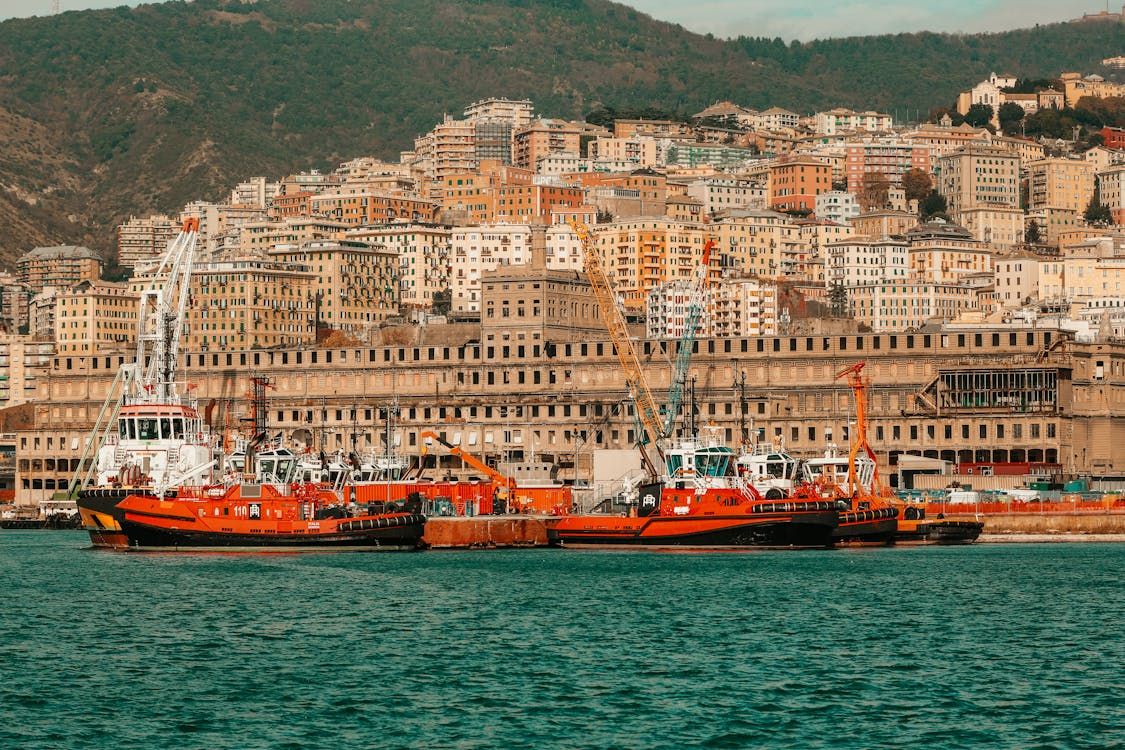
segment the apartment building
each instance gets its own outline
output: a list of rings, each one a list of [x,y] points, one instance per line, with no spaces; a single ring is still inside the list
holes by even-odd
[[[954,320],[964,311],[972,307],[976,299],[975,290],[960,284],[936,283],[914,279],[871,283],[847,287],[848,306],[853,318],[877,332],[917,330],[928,322]]]
[[[255,177],[237,184],[232,190],[228,203],[233,206],[240,206],[265,210],[273,199],[281,193],[282,187],[281,182],[272,182],[263,177]]]
[[[377,247],[385,248],[395,253],[398,259],[399,297],[400,306],[404,308],[427,310],[432,307],[435,295],[450,288],[451,259],[452,249],[451,241],[452,227],[446,225],[405,222],[374,227],[354,229],[346,233],[346,239],[364,242]]]
[[[796,113],[777,107],[772,107],[758,113],[753,119],[753,126],[755,130],[776,131],[796,129],[800,123],[800,116]]]
[[[800,226],[788,215],[773,211],[737,210],[727,212],[707,226],[707,235],[714,238],[717,244],[712,253],[713,278],[723,271],[769,279],[774,279],[783,275],[788,260],[803,250]]]
[[[861,209],[855,194],[850,192],[833,190],[821,194],[816,197],[814,213],[816,218],[842,224],[855,217],[859,216]]]
[[[989,130],[982,128],[975,128],[967,124],[952,126],[947,119],[944,124],[923,124],[913,130],[903,134],[905,140],[927,147],[930,151],[931,161],[935,166],[940,158],[968,146],[987,146],[993,141],[993,135]]]
[[[703,211],[707,214],[714,214],[724,210],[748,208],[755,209],[764,209],[766,201],[766,188],[750,181],[728,176],[715,176],[690,181],[686,188],[686,194],[700,201]]]
[[[880,239],[862,236],[858,236],[826,245],[826,286],[842,285],[846,287],[904,280],[910,275],[909,250],[906,240],[886,238]]]
[[[54,363],[54,340],[41,340],[34,336],[0,332],[0,409],[40,400],[39,389],[51,371]]]
[[[909,229],[905,236],[908,243],[910,271],[913,276],[937,284],[957,284],[970,275],[992,273],[992,251],[975,239],[963,227],[939,221],[935,221]]]
[[[581,130],[570,122],[554,119],[536,119],[515,132],[513,139],[513,164],[517,167],[533,171],[539,159],[552,153],[580,153]]]
[[[309,198],[310,212],[316,217],[342,223],[348,226],[360,226],[387,223],[399,220],[422,222],[435,222],[438,204],[432,201],[401,195],[386,194],[351,188],[342,188],[338,190],[324,192]]]
[[[930,150],[927,146],[903,139],[895,138],[878,138],[859,141],[849,141],[845,147],[845,171],[849,192],[858,194],[862,190],[870,175],[880,175],[893,185],[898,185],[906,172],[916,169],[929,174],[932,168]]]
[[[657,285],[671,281],[692,279],[701,260],[704,241],[703,225],[678,222],[666,217],[639,217],[597,225],[594,229],[594,241],[606,270],[621,303],[626,310],[637,313],[643,312],[647,294]]]
[[[814,212],[816,197],[831,190],[831,167],[822,161],[808,156],[799,155],[782,158],[770,165],[769,173],[769,205],[772,209],[780,211],[801,211]]]
[[[1015,253],[1010,255],[994,257],[994,283],[998,302],[1001,307],[1009,309],[1018,308],[1039,297],[1039,277],[1040,257],[1027,253]]]
[[[532,263],[533,243],[542,239],[547,256],[545,260],[547,269],[581,271],[584,266],[580,244],[570,227],[562,224],[547,227],[518,223],[496,224],[453,228],[451,235],[451,261],[450,283],[453,311],[464,314],[481,314],[482,282],[484,272],[507,266],[526,266]]]
[[[710,331],[713,337],[738,338],[778,335],[778,289],[776,285],[756,278],[736,275],[727,275],[711,288],[708,300],[708,314]]]
[[[600,161],[627,162],[639,167],[652,167],[658,165],[658,143],[656,139],[651,137],[633,137],[629,138],[601,137],[590,141],[587,147],[587,155],[592,159]]]
[[[838,108],[815,114],[814,128],[816,133],[831,136],[841,133],[857,131],[876,132],[886,132],[891,130],[893,126],[893,121],[890,115],[872,111],[858,112],[844,108]]]
[[[1125,163],[1102,170],[1097,173],[1097,178],[1100,202],[1108,208],[1112,215],[1114,224],[1120,225],[1125,224]]]
[[[270,250],[281,245],[297,245],[315,240],[332,239],[341,239],[349,228],[349,224],[339,221],[305,215],[265,221],[251,222],[240,226],[240,255],[255,257],[265,257]]]
[[[117,227],[117,264],[125,268],[134,268],[138,262],[150,261],[162,255],[166,250],[169,244],[178,234],[179,226],[173,219],[164,215],[152,215],[146,218],[132,217]]]
[[[974,239],[995,248],[1004,249],[1024,243],[1025,233],[1025,215],[1022,209],[1015,207],[981,207],[961,209],[953,217],[954,222],[967,230]]]
[[[29,305],[32,295],[31,288],[20,282],[16,276],[7,272],[0,272],[0,332],[17,333],[29,325]]]
[[[67,289],[59,289],[54,299],[54,340],[58,354],[72,355],[77,353],[95,354],[102,350],[123,350],[135,344],[137,327],[139,296],[125,283],[85,280]]]
[[[938,175],[937,188],[940,194],[946,198],[950,213],[956,214],[966,209],[981,207],[1019,207],[1020,160],[1018,155],[1007,150],[993,147],[968,146],[938,158]]]
[[[194,266],[191,277],[191,301],[187,311],[183,346],[195,352],[265,349],[309,345],[316,341],[316,276],[306,265],[249,258],[226,261],[198,263]]]
[[[17,262],[19,281],[26,286],[34,293],[42,292],[46,287],[60,287],[67,288],[82,281],[99,279],[103,268],[102,258],[96,253],[88,248],[79,246],[53,246],[49,247],[37,247],[19,258]]]
[[[1077,212],[1084,212],[1094,192],[1095,184],[1095,172],[1094,165],[1083,160],[1056,158],[1049,158],[1029,163],[1026,168],[1029,185],[1028,206],[1029,210],[1052,209]]]
[[[320,327],[328,327],[365,339],[382,323],[399,312],[398,256],[394,251],[369,245],[363,242],[343,240],[317,240],[297,246],[280,246],[270,252],[268,257],[277,262],[306,266],[313,275],[312,285],[314,300],[319,299],[317,321]]]

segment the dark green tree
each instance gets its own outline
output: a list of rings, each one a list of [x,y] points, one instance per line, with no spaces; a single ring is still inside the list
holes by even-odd
[[[1029,244],[1037,244],[1042,241],[1040,229],[1038,222],[1033,219],[1028,224],[1025,235],[1025,241]]]
[[[1006,102],[1000,106],[997,115],[999,119],[1000,126],[1004,133],[1010,134],[1018,128],[1020,123],[1026,115],[1025,111],[1020,105],[1013,102]]]
[[[1113,220],[1112,214],[1108,207],[1101,203],[1098,191],[1095,191],[1089,202],[1084,214],[1084,218],[1089,224],[1099,226],[1105,226],[1111,224]]]
[[[828,293],[829,309],[832,317],[845,317],[847,313],[848,300],[847,289],[841,283],[833,283],[829,288]]]
[[[451,309],[452,297],[452,293],[451,289],[447,288],[434,293],[433,297],[432,312],[436,315],[444,315],[449,313]]]
[[[948,203],[944,196],[933,190],[919,202],[919,214],[923,220],[940,217],[945,217],[948,209]]]
[[[964,122],[974,127],[981,128],[990,126],[994,114],[994,110],[990,105],[982,104],[973,104],[964,116]]]

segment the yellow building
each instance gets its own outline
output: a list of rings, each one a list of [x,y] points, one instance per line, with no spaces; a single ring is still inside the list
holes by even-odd
[[[594,227],[594,239],[617,296],[626,309],[633,312],[643,312],[648,292],[660,284],[679,279],[692,279],[702,258],[704,239],[703,225],[676,221],[666,217],[640,217],[633,220],[611,222]]]
[[[1083,160],[1056,158],[1047,158],[1028,164],[1026,169],[1029,185],[1028,209],[1032,210],[1043,209],[1059,209],[1081,213],[1085,210],[1094,192],[1095,180],[1095,168],[1093,164]]]
[[[58,354],[95,353],[103,349],[122,349],[134,344],[136,335],[139,296],[131,291],[128,284],[99,281],[83,281],[68,289],[59,291],[55,299],[55,340]]]
[[[907,233],[910,272],[916,278],[939,285],[958,283],[968,275],[992,272],[991,251],[961,226],[937,222],[933,222],[916,227]]]
[[[728,269],[735,273],[752,275],[768,279],[775,279],[785,275],[787,267],[794,264],[805,246],[800,227],[792,217],[778,212],[766,210],[735,210],[728,212],[718,220],[708,226],[708,236],[714,237],[717,243],[712,255],[713,275],[719,273],[719,269]]]
[[[296,245],[315,240],[330,239],[341,239],[348,226],[344,222],[309,216],[297,216],[271,221],[254,222],[242,226],[240,248],[242,255],[264,257],[265,253],[280,245]]]
[[[361,241],[393,251],[398,257],[400,300],[401,306],[427,310],[433,305],[434,295],[450,288],[451,254],[451,226],[410,222],[351,230],[347,235],[348,239]]]
[[[85,280],[95,281],[100,277],[103,265],[101,257],[89,248],[78,246],[37,247],[18,259],[18,271],[20,282],[30,287],[33,293],[37,293],[50,286],[66,288]]]
[[[306,266],[246,258],[230,261],[195,264],[191,279],[191,297],[185,324],[184,347],[195,351],[227,351],[299,346],[315,343],[315,275]]]
[[[1120,97],[1125,96],[1125,85],[1119,83],[1107,81],[1099,75],[1090,75],[1083,77],[1078,73],[1063,73],[1061,77],[1064,87],[1064,93],[1067,106],[1075,107],[1083,97],[1101,98]]]
[[[386,319],[399,313],[399,279],[397,254],[390,250],[355,241],[313,241],[299,246],[279,247],[270,252],[272,259],[308,266],[314,276],[313,293],[319,296],[318,319],[319,325],[366,337]]]

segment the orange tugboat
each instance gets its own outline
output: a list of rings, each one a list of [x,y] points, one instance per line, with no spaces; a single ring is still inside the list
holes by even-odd
[[[350,503],[338,483],[329,485],[298,482],[298,458],[282,448],[257,454],[266,437],[264,389],[270,384],[263,378],[253,378],[252,415],[253,430],[237,475],[228,475],[221,485],[216,478],[224,473],[224,457],[192,398],[181,393],[175,378],[193,260],[198,236],[198,221],[190,218],[168,249],[155,276],[165,281],[142,292],[138,320],[137,354],[135,360],[122,366],[101,410],[79,467],[89,467],[71,483],[83,523],[94,546],[118,549],[277,549],[296,550],[329,548],[414,549],[421,538],[425,519],[417,510],[400,505]]]
[[[568,515],[550,524],[547,535],[552,543],[572,547],[615,547],[624,546],[722,548],[766,547],[787,548],[830,548],[837,521],[836,503],[828,500],[765,500],[749,485],[730,471],[734,452],[726,446],[706,445],[694,440],[685,440],[665,453],[668,477],[666,482],[642,485],[633,501],[638,513],[628,516],[590,515]]]

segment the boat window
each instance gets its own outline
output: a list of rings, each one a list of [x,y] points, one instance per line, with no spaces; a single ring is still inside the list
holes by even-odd
[[[669,476],[675,476],[682,467],[683,456],[677,454],[670,454],[667,458],[667,465]]]
[[[160,421],[161,438],[170,439],[173,435],[172,433],[171,420],[167,418],[163,418],[158,421]]]
[[[128,429],[128,437],[131,439],[136,439],[136,425],[135,420],[129,419],[124,421],[126,421]]]
[[[155,440],[159,438],[158,424],[156,419],[148,418],[150,419],[141,419],[137,420],[138,424],[138,439],[143,440]]]
[[[697,472],[704,476],[716,477],[725,475],[729,461],[729,455],[724,453],[705,453],[701,452],[696,455]]]
[[[128,438],[128,426],[129,420],[121,419],[119,422],[119,436],[123,439]]]
[[[767,473],[770,477],[777,478],[786,478],[786,464],[780,462],[771,461],[767,463]]]
[[[178,418],[173,420],[173,434],[176,439],[183,439],[184,435],[184,420]]]
[[[272,459],[261,459],[260,462],[261,471],[263,475],[268,474],[272,474],[274,467],[274,463]]]

